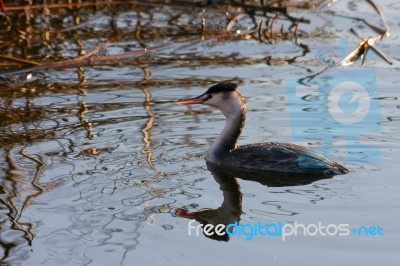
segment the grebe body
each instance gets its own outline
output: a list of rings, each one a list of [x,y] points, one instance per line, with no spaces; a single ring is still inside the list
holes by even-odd
[[[197,104],[204,104],[220,109],[226,118],[226,123],[224,128],[220,134],[212,144],[207,153],[206,160],[214,165],[226,168],[252,171],[289,173],[300,174],[304,173],[332,175],[349,173],[347,169],[339,164],[321,155],[306,147],[288,143],[269,142],[238,146],[237,143],[245,123],[246,111],[246,104],[244,99],[238,90],[236,84],[232,83],[219,83],[212,86],[203,94],[197,97],[189,99],[179,100],[178,104],[186,105]]]

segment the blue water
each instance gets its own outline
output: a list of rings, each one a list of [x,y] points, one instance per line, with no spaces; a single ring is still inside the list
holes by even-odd
[[[352,51],[359,41],[347,31],[352,26],[367,36],[374,36],[361,22],[323,12],[293,8],[289,14],[308,19],[310,23],[299,24],[298,44],[306,45],[309,51],[303,57],[304,47],[295,44],[293,36],[259,42],[255,36],[232,36],[226,39],[214,39],[210,37],[221,33],[228,23],[223,19],[226,7],[214,6],[184,8],[152,6],[141,8],[116,6],[104,11],[103,17],[74,32],[75,36],[57,34],[56,43],[70,41],[58,52],[64,57],[79,55],[79,39],[88,50],[93,48],[96,39],[86,32],[104,32],[111,26],[107,23],[114,17],[118,30],[129,32],[128,37],[108,47],[105,55],[139,48],[142,40],[149,46],[175,42],[187,38],[200,27],[192,18],[206,17],[205,36],[212,40],[187,45],[173,45],[166,49],[134,59],[83,68],[41,71],[28,81],[23,80],[24,75],[2,80],[0,102],[3,122],[0,126],[1,142],[0,184],[1,212],[0,252],[3,265],[206,265],[243,265],[397,265],[400,253],[398,221],[400,217],[399,190],[397,171],[399,143],[399,103],[397,87],[400,81],[397,49],[399,42],[397,16],[400,6],[396,1],[381,1],[392,34],[375,45],[394,60],[391,66],[370,51],[365,66],[356,65],[329,70],[304,86],[298,84],[301,97],[288,93],[288,81],[302,78],[322,70],[326,66],[316,58],[321,52],[340,60],[341,50]],[[247,102],[246,126],[240,139],[240,144],[268,141],[290,142],[312,147],[349,168],[351,173],[296,186],[270,186],[243,179],[218,175],[207,170],[204,154],[224,124],[224,118],[217,110],[202,106],[185,107],[175,104],[176,99],[200,95],[213,83],[224,80],[236,80]],[[381,226],[384,235],[314,236],[294,235],[283,241],[280,237],[258,236],[246,241],[245,236],[231,236],[228,242],[188,234],[189,219],[176,216],[176,210],[182,208],[195,212],[213,209],[205,219],[230,220],[217,215],[231,208],[238,212],[240,224],[272,223],[295,224],[348,224],[350,229],[366,226]],[[351,78],[353,72],[376,73],[376,88],[368,109],[378,114],[339,130],[342,125],[339,121],[332,119],[326,93],[333,80],[343,77],[345,72]],[[327,10],[364,18],[373,23],[379,23],[369,5],[351,2],[341,2]],[[41,41],[32,40],[32,47],[26,52],[38,61],[43,55],[35,50]],[[141,40],[133,36],[139,12],[143,30]],[[238,29],[246,29],[254,23],[246,16],[234,26]],[[95,17],[96,11],[83,9],[70,17]],[[287,30],[289,22],[279,17],[276,28],[278,33],[281,25]],[[356,77],[352,81],[360,85],[371,77]],[[179,12],[180,16],[170,21],[171,15]],[[55,9],[51,9],[55,16],[63,16]],[[344,40],[349,44],[344,48],[340,43]],[[69,20],[55,27],[65,27]],[[241,195],[241,209],[236,205]],[[229,13],[237,9],[228,6]],[[4,50],[11,54],[12,46]],[[289,105],[296,101],[295,109]]]

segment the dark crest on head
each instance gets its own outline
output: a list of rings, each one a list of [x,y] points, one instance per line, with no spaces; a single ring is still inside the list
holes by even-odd
[[[218,83],[210,87],[205,93],[205,94],[209,94],[223,92],[235,91],[237,89],[238,85],[234,83],[224,82],[220,82],[222,83]]]

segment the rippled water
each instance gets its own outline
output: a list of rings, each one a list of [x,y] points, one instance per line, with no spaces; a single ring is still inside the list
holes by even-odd
[[[1,232],[0,238],[2,265],[188,265],[220,264],[287,265],[396,265],[400,257],[400,231],[397,226],[400,211],[397,169],[399,144],[399,105],[397,86],[400,81],[397,49],[399,41],[397,16],[400,6],[396,1],[381,1],[392,34],[375,45],[393,60],[392,66],[370,51],[364,68],[356,65],[331,70],[316,78],[291,109],[293,97],[288,91],[288,81],[302,79],[325,68],[318,58],[319,54],[338,59],[356,47],[358,39],[347,30],[354,27],[366,37],[375,36],[363,22],[347,16],[364,18],[371,23],[381,25],[377,15],[370,6],[359,1],[344,1],[318,10],[300,5],[290,7],[287,13],[275,9],[264,14],[260,8],[218,4],[202,6],[190,5],[173,6],[156,4],[73,7],[42,7],[36,10],[19,10],[10,5],[7,15],[1,17],[2,54],[39,62],[70,59],[82,55],[109,40],[109,45],[99,53],[104,56],[138,50],[139,54],[124,60],[111,60],[84,66],[38,70],[27,80],[28,72],[3,76],[0,81],[0,156],[5,159],[0,163]],[[224,125],[224,118],[217,110],[199,106],[188,108],[174,103],[179,98],[199,95],[213,83],[224,80],[237,81],[246,100],[248,113],[240,144],[271,140],[308,145],[327,153],[350,169],[350,174],[296,186],[266,185],[208,170],[204,158],[207,148]],[[323,96],[315,96],[315,88],[339,73],[369,70],[376,74],[377,92],[370,105],[378,104],[378,118],[361,124],[355,140],[347,138],[354,132],[335,132],[332,140],[326,137],[340,124],[321,121],[309,124],[308,116],[327,107]],[[240,220],[241,224],[263,222],[346,224],[353,226],[380,226],[384,228],[384,236],[296,236],[283,241],[279,238],[258,236],[247,242],[244,237],[232,236],[229,241],[217,241],[203,236],[188,236],[188,220],[174,214],[181,209],[201,213],[203,219]],[[273,21],[276,13],[274,35],[257,36],[257,19]],[[244,13],[228,34],[223,33],[233,16]],[[19,67],[17,63],[4,62],[2,69]],[[296,116],[306,120],[301,126],[292,122]],[[155,51],[144,53],[143,47],[160,47]],[[299,18],[298,32],[294,32],[294,24]]]

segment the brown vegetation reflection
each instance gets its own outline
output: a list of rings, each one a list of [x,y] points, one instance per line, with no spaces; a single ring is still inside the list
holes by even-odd
[[[0,224],[1,233],[0,234],[0,244],[3,249],[3,258],[0,259],[1,262],[7,262],[7,258],[12,255],[14,257],[19,255],[19,246],[32,246],[32,242],[34,237],[34,229],[40,221],[27,220],[22,217],[23,213],[32,203],[35,199],[47,191],[57,188],[63,183],[59,181],[60,180],[44,184],[40,183],[40,178],[45,168],[45,164],[39,155],[34,154],[30,154],[25,150],[30,145],[26,145],[23,149],[10,146],[4,149],[5,153],[5,165],[3,166],[4,176],[0,181],[1,194],[0,201],[7,212],[2,211],[2,213],[7,215],[8,219],[3,218]],[[18,234],[10,234],[10,230],[20,231],[24,234],[22,240]]]
[[[201,7],[188,5],[178,7],[181,13],[173,14],[166,21],[169,25],[165,27],[157,25],[152,25],[153,9],[166,5],[149,2],[126,1],[122,3],[117,1],[108,1],[106,6],[103,2],[96,1],[95,3],[34,5],[21,7],[17,6],[10,6],[6,15],[6,22],[9,41],[18,44],[12,47],[5,43],[1,57],[4,61],[2,68],[12,70],[0,72],[1,76],[11,75],[55,69],[108,64],[115,64],[115,60],[127,60],[159,51],[186,45],[195,45],[209,40],[220,41],[231,39],[256,39],[260,42],[270,43],[275,40],[297,40],[297,31],[300,23],[308,23],[306,19],[290,17],[286,12],[289,2],[275,6],[275,4],[267,5],[245,4],[238,2],[232,1],[230,5],[221,5],[215,7],[226,11],[227,24],[224,30],[213,27],[214,20],[209,22],[209,18],[195,16],[188,19],[194,9],[199,13]],[[120,28],[116,25],[120,9],[128,6],[137,13],[136,26]],[[110,34],[97,37],[97,45],[88,45],[88,41],[92,39],[96,33],[90,31],[100,18],[109,20],[107,32]],[[108,48],[121,42],[131,40],[133,36],[137,44],[136,49],[117,54],[109,52]],[[241,28],[235,27],[237,23],[248,17],[253,23],[252,27]],[[66,38],[74,42],[72,46],[64,42]],[[86,15],[80,10],[84,7],[88,8]],[[308,5],[299,5],[295,8],[308,8]],[[257,21],[256,16],[264,17]],[[277,23],[280,18],[284,23]],[[166,44],[157,44],[161,41]],[[34,19],[40,17],[40,21]]]
[[[147,87],[142,90],[145,94],[145,96],[144,107],[148,116],[148,120],[145,126],[141,131],[143,134],[143,138],[144,146],[142,150],[142,153],[147,155],[147,162],[148,162],[150,166],[154,167],[152,160],[153,152],[149,149],[151,145],[151,136],[150,131],[155,123],[155,119],[153,113],[152,113],[150,104],[151,100],[151,94]]]

